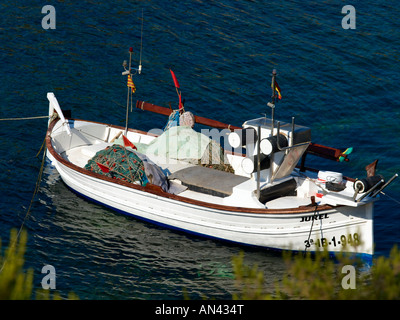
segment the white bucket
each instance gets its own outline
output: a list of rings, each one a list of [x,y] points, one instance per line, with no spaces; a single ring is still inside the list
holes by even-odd
[[[326,182],[341,183],[343,179],[343,177],[342,173],[335,172],[329,171],[319,171],[318,174],[318,181],[325,183]]]

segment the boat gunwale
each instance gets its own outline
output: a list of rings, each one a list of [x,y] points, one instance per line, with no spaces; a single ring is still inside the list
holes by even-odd
[[[159,186],[149,183],[145,186],[137,185],[120,180],[114,179],[108,177],[85,169],[80,167],[65,159],[57,152],[54,149],[51,142],[51,134],[56,124],[60,119],[59,116],[51,121],[48,127],[46,135],[46,148],[57,161],[69,168],[80,173],[91,177],[120,185],[126,187],[148,193],[154,194],[154,195],[207,208],[235,213],[252,214],[275,214],[284,215],[314,213],[327,210],[331,210],[343,206],[343,205],[334,206],[327,204],[315,206],[300,206],[296,208],[271,209],[265,208],[250,208],[216,204],[172,194],[164,191]],[[104,125],[117,129],[126,130],[122,126],[112,125],[95,121],[66,118],[66,120],[75,121],[79,121]],[[140,130],[128,128],[128,131],[146,135],[153,135],[153,134]]]

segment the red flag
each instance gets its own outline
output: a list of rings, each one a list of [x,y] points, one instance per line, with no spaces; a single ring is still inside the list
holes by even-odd
[[[171,74],[176,88],[180,88],[180,86],[178,81],[173,71],[170,69]]]
[[[98,165],[102,172],[107,173],[109,172],[109,168],[108,167],[97,162],[95,163]]]
[[[281,92],[281,90],[277,82],[275,80],[275,90],[276,90],[278,94],[278,98],[281,99],[282,99]]]
[[[123,135],[123,139],[125,147],[130,147],[137,150],[136,146],[132,143],[129,140],[125,135]]]

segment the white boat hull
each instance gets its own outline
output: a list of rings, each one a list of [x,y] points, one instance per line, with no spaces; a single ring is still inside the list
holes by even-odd
[[[367,256],[373,254],[373,223],[373,203],[355,208],[343,206],[320,211],[304,213],[246,213],[215,209],[184,202],[102,180],[82,173],[53,160],[53,164],[68,187],[84,197],[117,211],[149,222],[194,234],[228,241],[241,244],[280,250],[309,251],[314,251],[326,249],[331,252],[356,252]]]

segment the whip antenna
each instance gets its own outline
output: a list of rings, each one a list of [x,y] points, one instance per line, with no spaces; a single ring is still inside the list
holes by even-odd
[[[139,62],[138,73],[141,74],[142,64],[141,65],[142,59],[142,51],[143,45],[142,47],[143,39],[143,24],[144,20],[143,13],[143,8],[142,10],[142,16],[141,33],[141,37],[140,54],[140,60]]]

